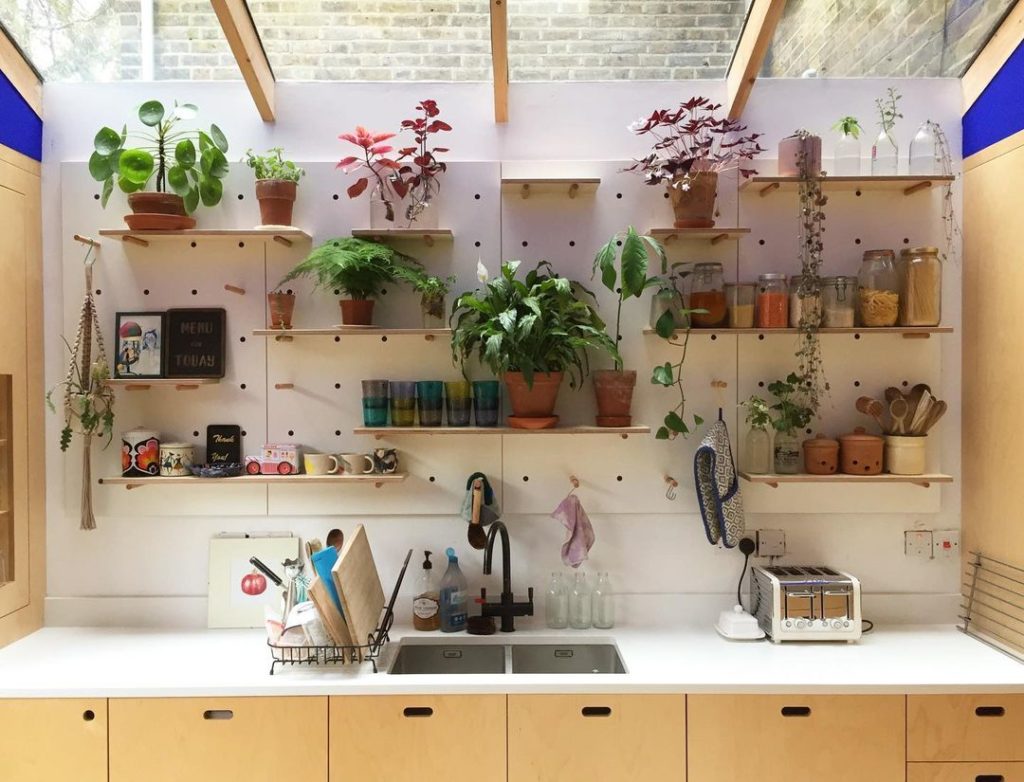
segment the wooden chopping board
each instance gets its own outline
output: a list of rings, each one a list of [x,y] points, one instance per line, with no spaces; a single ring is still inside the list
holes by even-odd
[[[318,577],[314,577],[308,588],[309,595],[314,604],[328,634],[336,645],[343,646],[349,646],[354,644],[346,622],[338,610],[325,585]]]
[[[354,533],[347,538],[332,573],[342,603],[348,627],[356,644],[366,644],[371,634],[375,631],[385,604],[385,596],[363,524],[358,525]]]

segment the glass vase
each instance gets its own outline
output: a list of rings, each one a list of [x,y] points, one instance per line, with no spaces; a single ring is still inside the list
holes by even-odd
[[[941,157],[939,151],[938,140],[934,131],[934,124],[930,121],[925,121],[918,129],[910,145],[909,174],[914,175],[932,175],[940,173]]]
[[[859,139],[851,134],[842,133],[836,141],[834,157],[834,164],[832,174],[836,176],[859,176],[861,164],[861,147]]]
[[[799,437],[795,433],[780,432],[775,436],[774,451],[774,469],[776,474],[796,474],[800,472],[802,461]]]
[[[674,287],[665,287],[658,290],[651,298],[650,328],[655,328],[659,319],[667,312],[671,313],[676,328],[686,328],[689,324],[687,318],[683,312],[683,302],[680,294]]]
[[[898,146],[890,131],[883,130],[879,134],[872,148],[872,154],[871,175],[876,176],[892,176],[897,175],[899,154]]]
[[[765,429],[753,428],[747,432],[745,444],[745,470],[753,474],[767,474],[772,471],[773,461],[773,454],[770,434]]]
[[[438,215],[436,205],[436,184],[432,179],[430,184],[410,189],[404,198],[399,198],[391,187],[383,188],[378,183],[371,193],[370,208],[370,226],[372,230],[436,230],[438,226]]]
[[[421,307],[422,327],[425,329],[444,329],[447,325],[445,317],[445,298],[443,295],[439,296],[428,296],[424,295],[421,299]]]

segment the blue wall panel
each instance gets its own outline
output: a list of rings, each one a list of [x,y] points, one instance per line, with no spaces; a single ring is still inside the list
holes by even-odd
[[[1024,129],[1024,43],[1021,43],[963,117],[963,154],[965,158]]]
[[[41,160],[42,150],[42,121],[25,101],[7,77],[0,71],[0,143],[25,155],[36,160]]]

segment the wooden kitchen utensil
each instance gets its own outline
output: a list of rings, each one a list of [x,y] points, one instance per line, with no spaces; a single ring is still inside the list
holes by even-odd
[[[890,403],[889,408],[890,414],[893,420],[890,434],[902,435],[906,433],[905,424],[905,420],[909,410],[909,404],[906,398],[901,394],[898,398],[893,399]]]
[[[948,406],[945,401],[938,401],[932,405],[927,418],[920,427],[922,435],[926,434],[942,417],[946,413]]]
[[[887,403],[891,404],[895,400],[904,396],[902,392],[899,388],[895,387],[888,387],[885,392],[885,399]]]
[[[385,603],[385,596],[364,527],[361,523],[347,539],[332,573],[341,598],[346,620],[356,644],[365,644],[377,628]]]
[[[350,646],[354,643],[347,624],[338,610],[325,585],[318,577],[314,577],[309,586],[307,591],[328,634],[336,645],[343,646]]]
[[[861,396],[856,403],[856,409],[863,414],[872,416],[884,432],[885,430],[885,424],[882,417],[885,411],[885,406],[881,401],[865,396]]]
[[[482,479],[477,478],[473,483],[472,492],[472,511],[467,534],[468,542],[474,549],[483,550],[486,546],[487,534],[480,522],[484,491]]]
[[[907,396],[908,407],[908,411],[905,418],[905,431],[908,433],[913,433],[915,424],[920,422],[920,415],[927,406],[931,398],[930,389],[926,384],[916,384]]]

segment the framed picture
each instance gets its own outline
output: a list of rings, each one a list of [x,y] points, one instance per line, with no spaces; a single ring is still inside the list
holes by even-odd
[[[281,611],[283,588],[276,585],[249,562],[251,557],[256,557],[281,578],[285,577],[283,560],[299,558],[300,554],[300,538],[270,533],[224,533],[210,539],[208,598],[208,628],[264,628],[264,608],[269,607]]]
[[[161,312],[116,312],[115,329],[116,342],[114,378],[159,378],[163,376],[163,350],[165,326],[165,315]]]
[[[202,377],[223,378],[226,371],[225,353],[226,327],[226,311],[222,308],[169,309],[166,315],[166,351],[165,372],[167,377],[194,378]]]

